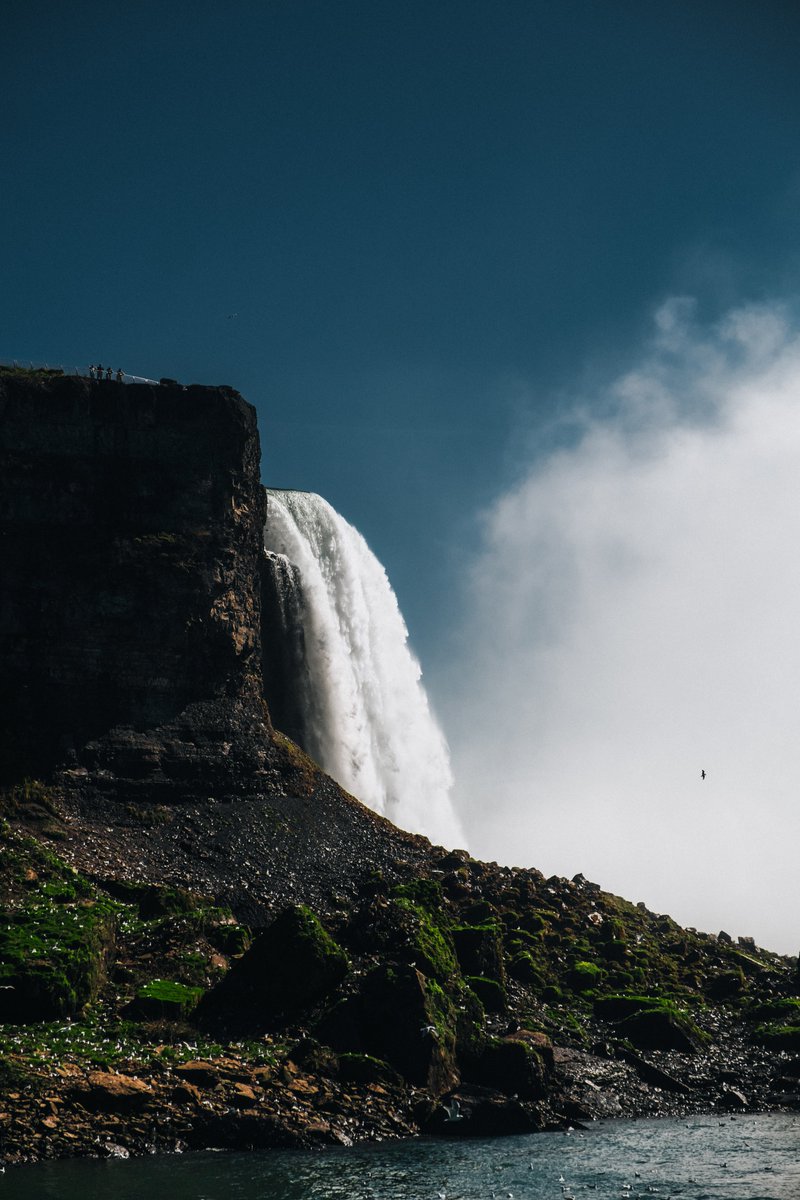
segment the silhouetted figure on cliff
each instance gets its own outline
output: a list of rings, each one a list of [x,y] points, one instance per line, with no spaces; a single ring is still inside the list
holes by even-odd
[[[706,775],[705,769],[701,769],[701,779],[705,781]]]

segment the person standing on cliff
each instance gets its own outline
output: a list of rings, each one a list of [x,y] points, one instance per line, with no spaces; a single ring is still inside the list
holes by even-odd
[[[117,369],[116,376],[116,381],[122,383],[124,378],[124,373],[121,368]]]

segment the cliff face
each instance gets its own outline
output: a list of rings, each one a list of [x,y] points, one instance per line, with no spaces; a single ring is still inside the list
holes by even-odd
[[[266,500],[259,479],[260,449],[254,409],[229,388],[133,385],[59,376],[21,378],[0,375],[0,540],[6,584],[0,594],[0,783],[45,775],[60,763],[135,778],[154,774],[177,785],[196,774],[203,756],[220,762],[225,744],[259,735],[264,743],[269,722],[262,703],[259,574]],[[255,770],[252,746],[245,757]]]

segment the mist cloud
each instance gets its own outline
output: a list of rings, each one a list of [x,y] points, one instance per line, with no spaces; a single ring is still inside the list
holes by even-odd
[[[677,297],[658,310],[652,341],[633,368],[572,415],[578,429],[568,445],[533,460],[528,473],[484,515],[481,543],[466,582],[458,661],[439,700],[454,757],[458,800],[474,854],[569,876],[580,871],[603,886],[701,929],[751,935],[767,947],[795,954],[800,943],[798,850],[800,830],[800,338],[780,306],[744,306],[705,330],[695,320],[692,301]]]

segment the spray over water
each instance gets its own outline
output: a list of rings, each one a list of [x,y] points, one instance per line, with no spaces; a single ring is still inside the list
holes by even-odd
[[[447,844],[464,844],[450,796],[453,781],[445,739],[431,711],[422,683],[420,666],[408,645],[408,633],[385,571],[361,535],[322,498],[311,493],[269,490],[265,546],[273,561],[273,582],[282,595],[276,608],[295,661],[292,708],[302,714],[296,735],[310,755],[347,790],[400,826]],[[300,631],[303,653],[296,651]]]

